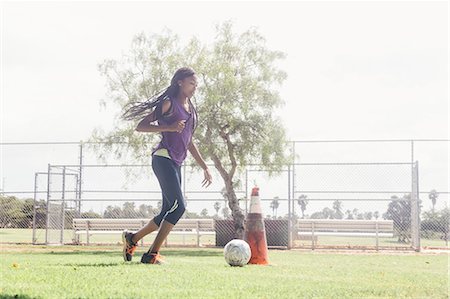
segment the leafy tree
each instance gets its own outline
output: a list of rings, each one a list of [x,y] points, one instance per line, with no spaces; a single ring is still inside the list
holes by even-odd
[[[82,212],[81,214],[81,218],[102,218],[102,216],[101,215],[97,213],[92,210],[91,210],[87,212]]]
[[[342,202],[338,200],[335,200],[333,203],[333,212],[334,210],[333,217],[335,219],[342,219],[344,215],[344,213],[342,211]]]
[[[441,234],[441,238],[445,240],[449,240],[450,222],[450,208],[445,208],[440,211],[436,211],[432,210],[427,212],[424,212],[422,217],[421,224],[421,228],[422,234],[426,237],[433,238],[435,234],[434,233]],[[430,234],[431,231],[433,234]]]
[[[429,192],[428,196],[432,203],[432,210],[434,213],[436,203],[437,201],[437,197],[438,199],[439,193],[434,189]]]
[[[331,209],[327,207],[324,207],[322,211],[311,214],[310,218],[313,219],[333,219],[334,215],[334,211]]]
[[[206,218],[210,217],[208,215],[208,210],[205,208],[201,211],[200,215],[202,218]]]
[[[270,205],[270,207],[272,210],[273,214],[272,214],[274,219],[276,219],[277,214],[277,210],[279,207],[279,197],[275,197],[272,201]]]
[[[383,216],[383,218],[389,220],[393,220],[394,226],[394,231],[398,238],[398,242],[404,243],[408,243],[411,237],[411,207],[410,194],[405,194],[401,200],[395,195],[391,197],[392,201],[389,203],[387,212]]]
[[[230,210],[226,205],[223,209],[222,207],[222,212],[224,219],[228,219],[232,216],[230,214]]]
[[[355,219],[353,218],[354,216],[352,210],[348,209],[347,209],[345,213],[347,217],[346,219]]]
[[[375,219],[378,219],[380,215],[379,216],[379,211],[375,211],[373,215]]]
[[[214,204],[214,208],[216,212],[216,216],[218,216],[218,213],[220,209],[221,204],[219,203],[221,202],[215,202]]]
[[[148,98],[166,86],[175,70],[181,66],[189,66],[196,70],[200,84],[195,99],[200,117],[200,122],[194,138],[204,158],[212,161],[224,183],[228,204],[234,223],[237,236],[243,237],[244,227],[244,215],[239,205],[234,186],[237,180],[235,175],[250,163],[262,164],[272,172],[280,171],[291,159],[286,152],[285,131],[280,120],[274,116],[274,110],[283,104],[276,88],[285,80],[286,74],[275,66],[275,62],[285,56],[282,52],[267,49],[264,38],[254,28],[240,34],[235,33],[231,22],[226,22],[216,27],[216,37],[211,45],[203,44],[194,37],[182,47],[177,36],[168,31],[160,35],[151,35],[139,34],[133,40],[130,51],[120,61],[106,60],[98,67],[107,80],[108,94],[103,104],[114,104],[119,107],[118,116],[126,104]],[[94,132],[91,140],[105,142],[97,152],[99,158],[104,158],[111,152],[117,158],[140,162],[147,161],[150,148],[156,141],[156,134],[138,134],[134,132],[135,124],[117,119],[115,128],[109,134],[98,130]]]
[[[121,216],[121,217],[126,218],[136,218],[137,215],[134,202],[125,202],[123,205]]]
[[[106,218],[121,218],[122,212],[121,208],[117,206],[107,206],[104,212],[103,217]]]
[[[19,199],[14,196],[6,196],[0,195],[0,227],[5,228],[5,227],[12,228],[31,228],[32,224],[33,216],[33,199]]]
[[[155,216],[155,212],[152,206],[150,205],[141,204],[138,208],[137,216],[140,218],[145,218],[150,219],[154,217]]]
[[[189,210],[186,210],[183,216],[183,218],[188,219],[197,219],[201,217],[197,214],[198,213],[187,211]]]
[[[302,218],[305,218],[305,211],[308,203],[307,196],[302,194],[303,195],[300,195],[297,201],[297,202],[300,207],[302,214]]]

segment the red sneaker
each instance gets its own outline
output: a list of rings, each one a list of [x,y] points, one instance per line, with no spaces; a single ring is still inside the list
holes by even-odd
[[[133,233],[129,232],[126,230],[124,230],[123,234],[122,232],[123,250],[123,255],[124,261],[131,261],[132,259],[133,254],[137,246],[137,244],[132,241]]]
[[[141,263],[152,264],[163,264],[165,263],[162,257],[159,253],[153,253],[145,252],[141,259]]]

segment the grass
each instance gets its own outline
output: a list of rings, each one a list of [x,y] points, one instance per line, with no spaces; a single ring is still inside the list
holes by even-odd
[[[406,254],[372,253],[355,254],[314,252],[293,250],[289,251],[268,251],[272,266],[247,266],[240,268],[230,267],[224,261],[221,249],[164,249],[162,253],[169,264],[161,266],[140,264],[139,260],[142,250],[138,251],[135,261],[128,263],[123,262],[120,247],[104,247],[64,246],[54,247],[23,245],[3,245],[0,264],[1,268],[0,298],[448,298],[448,255],[430,255],[411,253]]]

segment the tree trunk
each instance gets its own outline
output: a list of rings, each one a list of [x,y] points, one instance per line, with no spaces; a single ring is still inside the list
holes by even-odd
[[[226,125],[220,129],[220,135],[224,140],[226,142],[229,156],[231,163],[231,168],[227,171],[217,155],[212,151],[210,152],[211,158],[214,163],[215,167],[219,172],[225,184],[226,194],[228,201],[228,205],[231,211],[234,222],[235,236],[240,239],[244,239],[244,215],[241,210],[239,206],[239,202],[233,187],[233,179],[237,166],[237,162],[235,158],[233,146],[228,134],[224,131],[227,127]],[[211,139],[212,132],[210,128],[207,128],[205,137],[208,142],[212,144]]]
[[[227,181],[225,185],[227,194],[226,195],[228,199],[228,204],[231,211],[234,222],[234,227],[236,235],[236,237],[240,239],[244,239],[244,215],[241,210],[239,206],[239,202],[234,190],[233,186],[232,181]]]
[[[222,164],[216,155],[212,154],[211,157],[214,163],[215,167],[219,172],[224,181],[225,185],[226,192],[225,196],[227,197],[228,201],[228,205],[231,211],[234,222],[234,226],[235,230],[236,238],[243,239],[244,237],[244,215],[241,210],[239,206],[239,202],[233,187],[232,175],[234,174],[234,170],[230,171],[230,173],[226,171]]]

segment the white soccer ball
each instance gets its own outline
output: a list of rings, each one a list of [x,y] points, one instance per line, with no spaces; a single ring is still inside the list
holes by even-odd
[[[232,266],[242,266],[246,265],[249,261],[251,257],[251,250],[249,245],[246,241],[239,239],[234,239],[227,243],[224,248],[224,256],[227,263]]]

